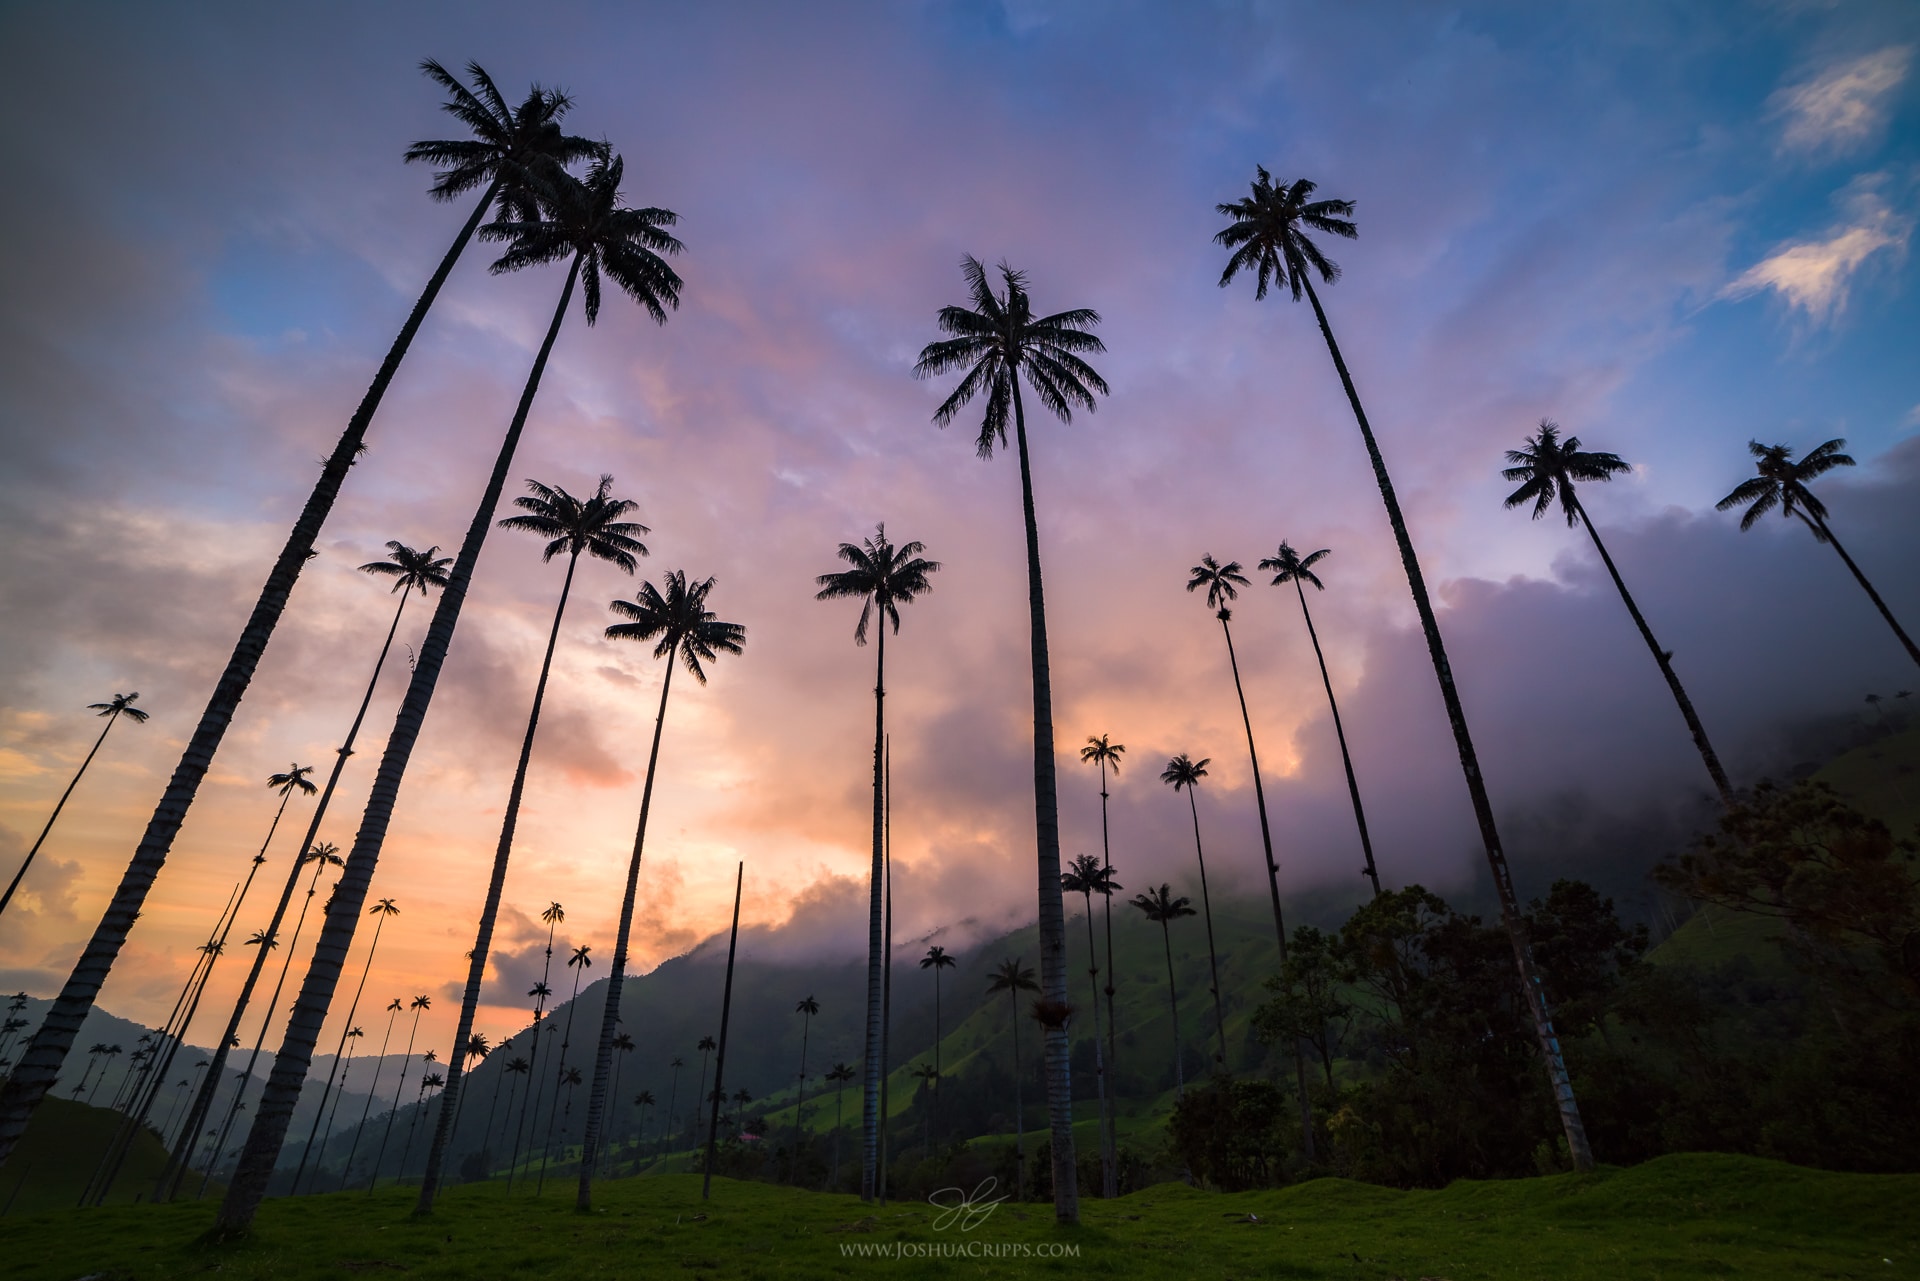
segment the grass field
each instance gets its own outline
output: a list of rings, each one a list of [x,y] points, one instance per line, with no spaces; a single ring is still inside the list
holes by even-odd
[[[456,1189],[430,1221],[410,1221],[411,1197],[403,1190],[269,1201],[250,1240],[216,1247],[195,1240],[212,1220],[212,1204],[119,1207],[0,1219],[0,1278],[118,1281],[189,1277],[340,1279],[401,1273],[418,1278],[677,1276],[691,1278],[847,1278],[869,1273],[937,1277],[1109,1275],[1150,1278],[1558,1278],[1887,1278],[1920,1276],[1920,1176],[1842,1175],[1728,1156],[1674,1156],[1630,1169],[1407,1192],[1325,1179],[1283,1190],[1221,1195],[1164,1184],[1113,1202],[1088,1201],[1080,1228],[1057,1229],[1049,1206],[1001,1204],[970,1230],[934,1227],[938,1209],[921,1203],[868,1208],[852,1198],[719,1179],[704,1205],[695,1175],[645,1177],[602,1184],[595,1214],[576,1214],[566,1185],[541,1200],[505,1197],[499,1184]],[[975,1257],[913,1257],[922,1250],[974,1253]],[[989,1257],[1027,1248],[1034,1257]]]

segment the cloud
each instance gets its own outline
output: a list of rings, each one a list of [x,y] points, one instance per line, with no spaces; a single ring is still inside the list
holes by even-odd
[[[1719,292],[1720,299],[1740,299],[1771,289],[1816,325],[1829,323],[1844,311],[1854,279],[1868,260],[1886,250],[1902,258],[1913,224],[1911,218],[1896,211],[1878,191],[1885,183],[1885,174],[1868,174],[1854,180],[1840,196],[1846,215],[1822,237],[1789,243],[1742,273]]]
[[[1812,79],[1779,90],[1769,99],[1773,117],[1784,119],[1781,143],[1784,150],[1844,152],[1869,138],[1884,122],[1893,91],[1904,81],[1913,53],[1911,46],[1893,46],[1832,67]]]

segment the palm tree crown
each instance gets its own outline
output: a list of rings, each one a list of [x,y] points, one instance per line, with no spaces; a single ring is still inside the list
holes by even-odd
[[[637,536],[651,532],[646,525],[620,520],[639,506],[635,501],[610,497],[614,477],[603,473],[594,496],[583,501],[562,489],[528,479],[529,494],[515,499],[515,505],[527,514],[506,517],[497,522],[499,527],[533,533],[549,539],[542,561],[549,561],[562,552],[576,558],[584,552],[614,564],[630,575],[636,571],[636,557],[650,554]]]
[[[1318,590],[1324,590],[1324,585],[1312,571],[1312,567],[1330,554],[1330,549],[1317,550],[1303,558],[1286,542],[1282,541],[1275,556],[1262,559],[1257,567],[1262,571],[1275,573],[1270,585],[1277,586],[1298,582],[1312,585]]]
[[[531,190],[535,183],[568,165],[597,154],[601,145],[587,138],[565,135],[557,122],[573,105],[570,96],[533,85],[519,108],[511,108],[488,74],[474,61],[465,69],[477,88],[470,90],[436,60],[423,60],[421,71],[445,89],[450,99],[442,107],[471,131],[471,139],[416,141],[405,153],[405,161],[439,165],[429,192],[435,200],[446,201],[473,190],[499,181],[503,205],[517,217],[530,219],[537,214]]]
[[[314,794],[319,788],[306,777],[317,767],[311,766],[301,766],[296,763],[291,765],[289,771],[273,773],[267,781],[268,788],[276,790],[284,797],[296,790],[308,795]]]
[[[1156,923],[1166,923],[1176,919],[1196,914],[1187,897],[1171,895],[1170,885],[1164,883],[1149,893],[1138,894],[1129,902],[1144,913],[1149,921]]]
[[[1004,992],[1035,991],[1039,990],[1033,969],[1025,966],[1022,958],[1006,958],[989,973],[988,992],[992,994]]]
[[[1206,767],[1210,762],[1210,758],[1203,758],[1196,763],[1187,754],[1183,753],[1172,757],[1160,776],[1162,782],[1172,785],[1177,792],[1183,788],[1194,788],[1208,773]]]
[[[1080,759],[1085,763],[1103,765],[1117,774],[1126,748],[1124,744],[1118,744],[1110,742],[1110,735],[1089,736],[1086,745],[1080,750]]]
[[[816,599],[863,598],[863,607],[855,630],[856,644],[865,645],[870,617],[876,606],[897,635],[900,627],[899,604],[908,603],[931,590],[929,575],[939,570],[942,564],[923,558],[924,544],[915,540],[898,546],[888,542],[882,522],[873,537],[864,537],[861,545],[842,542],[836,554],[854,568],[818,576]]]
[[[1836,437],[1814,448],[1797,462],[1792,459],[1792,448],[1784,444],[1765,445],[1750,440],[1748,448],[1756,460],[1757,475],[1746,480],[1716,504],[1716,510],[1725,511],[1745,504],[1740,527],[1745,532],[1764,515],[1778,506],[1784,518],[1793,516],[1797,508],[1813,519],[1808,522],[1821,542],[1828,539],[1821,526],[1829,514],[1822,501],[1807,488],[1807,482],[1838,466],[1855,466],[1855,459],[1841,452],[1846,440]]]
[[[1208,607],[1224,613],[1227,603],[1237,598],[1237,587],[1249,585],[1249,581],[1241,571],[1242,567],[1238,561],[1219,563],[1209,553],[1202,557],[1201,563],[1190,570],[1191,577],[1185,588],[1190,592],[1204,586],[1207,590]]]
[[[1560,427],[1550,420],[1542,419],[1537,434],[1526,439],[1521,449],[1507,451],[1506,458],[1512,465],[1501,472],[1504,479],[1521,484],[1504,502],[1509,509],[1532,503],[1532,519],[1541,519],[1558,499],[1569,528],[1580,523],[1581,510],[1574,488],[1577,482],[1607,482],[1615,475],[1631,471],[1630,465],[1611,452],[1582,451],[1579,436],[1560,437]]]
[[[108,702],[89,704],[87,710],[93,710],[102,717],[126,716],[135,723],[143,723],[149,719],[149,713],[131,706],[140,695],[136,692],[125,694],[115,694]]]
[[[610,604],[611,611],[632,621],[609,626],[604,633],[608,638],[655,641],[654,658],[670,658],[677,649],[685,666],[703,685],[707,680],[701,663],[715,661],[719,652],[742,654],[746,629],[741,625],[719,621],[704,605],[716,579],[712,578],[689,584],[684,571],[674,570],[665,574],[665,594],[649,583],[641,583],[637,602],[616,600]]]
[[[1083,854],[1075,857],[1070,863],[1067,871],[1062,873],[1061,882],[1063,890],[1087,895],[1098,894],[1106,896],[1123,887],[1113,879],[1113,870],[1103,866],[1101,860],[1089,854]]]
[[[1214,243],[1234,250],[1218,283],[1225,288],[1242,269],[1253,269],[1257,274],[1256,299],[1264,299],[1273,280],[1289,290],[1295,302],[1301,298],[1308,271],[1317,272],[1329,284],[1340,276],[1340,268],[1322,254],[1305,233],[1310,230],[1347,239],[1356,238],[1353,202],[1346,200],[1311,200],[1317,184],[1305,179],[1276,185],[1265,168],[1258,165],[1249,197],[1215,206],[1218,213],[1234,221],[1214,236]]]
[[[358,566],[361,571],[393,578],[390,593],[417,588],[425,595],[430,587],[445,587],[448,580],[446,567],[452,564],[452,557],[437,557],[438,545],[419,551],[399,542],[390,540],[386,545],[390,551],[388,559]]]
[[[1104,345],[1089,330],[1101,321],[1094,309],[1073,309],[1034,319],[1023,273],[1002,262],[998,268],[1006,292],[996,295],[984,265],[969,255],[962,264],[972,306],[944,306],[937,316],[938,329],[952,337],[926,345],[915,367],[915,376],[925,378],[965,369],[965,377],[935,413],[935,422],[944,428],[977,393],[986,392],[987,405],[976,447],[980,458],[991,458],[996,441],[1004,447],[1016,380],[1022,374],[1047,408],[1067,422],[1075,405],[1092,412],[1096,407],[1093,392],[1108,394],[1107,383],[1079,354],[1104,352]]]

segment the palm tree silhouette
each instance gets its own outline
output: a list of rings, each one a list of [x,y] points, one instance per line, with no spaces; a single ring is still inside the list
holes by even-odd
[[[863,606],[855,630],[856,645],[865,645],[869,620],[876,607],[881,615],[876,667],[872,853],[869,890],[867,1001],[864,1061],[866,1068],[862,1121],[862,1200],[871,1200],[875,1194],[879,1155],[884,965],[883,912],[884,853],[885,647],[888,621],[897,635],[900,622],[899,607],[932,590],[928,577],[940,569],[940,564],[923,558],[924,544],[914,540],[897,546],[888,541],[883,524],[861,546],[842,542],[836,554],[854,568],[817,577],[817,599],[861,598]]]
[[[1003,262],[998,267],[1005,293],[996,294],[983,264],[968,255],[961,264],[971,305],[944,307],[937,324],[948,337],[925,346],[913,372],[923,378],[964,370],[964,378],[933,415],[944,428],[977,393],[986,393],[986,408],[975,446],[981,459],[991,458],[996,442],[1005,447],[1009,407],[1012,412],[1020,471],[1027,557],[1034,717],[1034,767],[1042,985],[1047,1000],[1064,1005],[1067,988],[1064,906],[1059,887],[1060,859],[1049,661],[1036,513],[1021,387],[1022,376],[1048,409],[1066,423],[1075,405],[1093,413],[1096,393],[1107,394],[1107,383],[1080,355],[1105,351],[1091,331],[1101,317],[1092,309],[1076,309],[1034,318],[1024,275]],[[1071,1084],[1065,1024],[1046,1029],[1046,1058],[1056,1219],[1065,1224],[1078,1222],[1078,1199],[1073,1152]]]
[[[410,1114],[409,1129],[403,1146],[397,1181],[404,1182],[407,1167],[410,1163],[411,1145],[420,1119],[425,1110],[425,1093],[431,1087],[437,1087],[443,1084],[443,1079],[438,1073],[428,1072],[423,1074],[417,1094],[415,1107]],[[430,1051],[423,1055],[423,1061],[431,1063],[435,1056]]]
[[[397,997],[392,999],[386,1009],[389,1014],[389,1022],[384,1034],[380,1053],[376,1060],[375,1078],[369,1085],[362,1120],[356,1128],[343,1168],[339,1191],[344,1191],[351,1177],[352,1160],[357,1150],[358,1142],[364,1133],[372,1105],[378,1090],[380,1076],[384,1069],[384,1061],[397,1014],[403,1009],[402,999]],[[404,1079],[404,1064],[401,1072]]]
[[[550,1105],[546,1142],[543,1148],[543,1159],[536,1185],[536,1196],[543,1192],[545,1172],[552,1161],[552,1147],[555,1124],[561,1102],[559,1085],[566,1081],[567,1073],[574,1070],[567,1063],[567,1053],[570,1048],[571,1031],[581,981],[587,969],[591,968],[590,945],[577,946],[566,962],[567,967],[574,970],[573,990],[568,1003],[568,1015],[559,1050],[562,1065],[556,1080],[556,1086]]]
[[[1164,883],[1150,893],[1137,894],[1130,902],[1144,913],[1148,920],[1162,925],[1173,1027],[1173,1037],[1177,1096],[1184,1097],[1183,1050],[1179,1027],[1177,992],[1171,955],[1169,926],[1172,920],[1194,915],[1189,898],[1171,896],[1169,885]]]
[[[353,1023],[386,919],[400,913],[392,898],[382,898],[371,908],[367,909],[367,914],[376,917],[376,929],[369,948],[362,975],[349,1008],[340,1044],[336,1049],[333,1061],[335,1067],[340,1066],[342,1050],[347,1048],[347,1037],[361,1037],[361,1031]],[[316,1111],[315,1128],[311,1131],[292,1186],[296,1194],[318,1131],[320,1117],[333,1086],[333,1072],[330,1067],[327,1085],[321,1097],[321,1108]],[[329,1118],[326,1131],[330,1140],[333,1131],[332,1122]],[[341,1091],[345,1090],[344,1069],[341,1078]],[[336,1095],[334,1108],[337,1112],[338,1099]]]
[[[1558,424],[1542,418],[1537,435],[1527,437],[1521,449],[1506,451],[1509,467],[1503,470],[1502,477],[1521,486],[1505,499],[1507,509],[1530,504],[1534,521],[1549,513],[1557,501],[1570,528],[1584,524],[1596,550],[1671,691],[1724,806],[1734,804],[1734,791],[1691,701],[1672,666],[1671,653],[1660,646],[1622,578],[1575,490],[1579,482],[1605,482],[1632,468],[1613,453],[1582,450],[1579,436],[1561,438]]]
[[[586,156],[595,144],[560,133],[556,123],[571,105],[569,98],[534,86],[518,110],[511,109],[482,69],[470,63],[466,69],[480,90],[469,91],[435,62],[421,68],[451,95],[446,109],[477,135],[472,143],[415,143],[408,158],[450,165],[436,177],[433,195],[444,200],[484,186],[484,194],[425,287],[330,456],[278,556],[236,644],[101,921],[58,999],[59,1015],[42,1026],[43,1039],[0,1092],[0,1162],[23,1133],[28,1115],[56,1075],[77,1029],[105,981],[252,678],[348,472],[363,448],[367,428],[422,321],[459,257],[496,198],[511,193],[510,206],[526,203],[518,197],[533,173]],[[349,905],[356,914],[363,904],[361,895]],[[271,1172],[271,1158],[256,1178]],[[275,1100],[275,1106],[291,1107],[291,1100]],[[231,1225],[242,1228],[250,1212]]]
[[[619,1084],[625,1059],[637,1048],[630,1034],[622,1032],[613,1039],[613,1049],[619,1053],[615,1061],[612,1087],[612,1097],[616,1099],[620,1097]],[[611,1157],[617,1143],[617,1135],[613,1133],[614,1127],[609,1125],[609,1140],[606,1146],[607,1158],[602,1164],[603,1170],[611,1170]],[[641,1120],[642,1141],[644,1138],[644,1115]],[[652,1097],[649,1092],[646,1096],[652,1103]]]
[[[658,254],[678,250],[680,243],[660,228],[677,220],[665,209],[623,209],[619,203],[620,159],[602,156],[582,182],[558,173],[540,185],[545,221],[508,221],[490,225],[483,234],[513,242],[491,269],[497,273],[570,257],[567,280],[480,501],[423,644],[406,697],[389,738],[346,872],[337,891],[345,911],[330,914],[240,1163],[216,1224],[217,1233],[246,1232],[270,1177],[312,1050],[339,976],[339,957],[344,955],[377,864],[398,791],[433,694],[470,580],[576,281],[583,280],[582,294],[589,325],[598,318],[603,274],[664,323],[667,305],[677,306],[680,281]],[[429,1211],[436,1184],[430,1178],[421,1185],[420,1210]]]
[[[1224,288],[1244,269],[1256,273],[1256,299],[1264,299],[1270,282],[1278,282],[1298,301],[1303,293],[1310,302],[1359,428],[1391,526],[1434,667],[1516,961],[1517,978],[1534,1020],[1536,1034],[1576,1170],[1590,1171],[1593,1158],[1545,998],[1537,976],[1512,880],[1475,750],[1423,575],[1387,469],[1313,283],[1314,273],[1329,284],[1338,279],[1340,269],[1320,251],[1308,232],[1353,239],[1357,236],[1351,200],[1312,200],[1316,185],[1305,179],[1276,184],[1264,167],[1258,167],[1249,197],[1217,206],[1217,212],[1233,221],[1213,238],[1215,243],[1233,250],[1218,283]],[[1304,1083],[1304,1057],[1297,1054],[1301,1075]],[[1304,1133],[1311,1156],[1311,1126]]]
[[[626,881],[588,1103],[577,1203],[583,1213],[591,1207],[591,1173],[602,1132],[614,1037],[616,1033],[641,862],[666,710],[676,658],[701,685],[707,684],[703,663],[714,663],[720,653],[742,654],[746,632],[741,625],[721,621],[706,607],[715,579],[690,583],[683,571],[673,570],[664,575],[664,593],[643,581],[634,602],[617,600],[609,604],[612,612],[630,621],[606,627],[606,637],[653,643],[653,658],[665,660],[664,678]]]
[[[940,1067],[942,1033],[940,973],[942,969],[955,967],[958,963],[943,947],[936,945],[930,947],[919,963],[920,968],[932,971],[935,983],[936,1007],[934,1054],[934,1065],[937,1074]],[[936,1105],[938,1101],[937,1076],[934,1088]]]
[[[82,1076],[75,1084],[70,1092],[70,1097],[76,1099],[85,1091],[94,1070],[99,1063],[101,1057],[107,1053],[107,1045],[103,1042],[96,1042],[87,1050],[88,1058]]]
[[[672,1072],[668,1112],[661,1133],[663,1139],[670,1136],[676,1123],[677,1085],[679,1072],[684,1066],[684,1061],[677,1056],[670,1061],[670,1068]],[[703,1082],[704,1080],[704,1058],[703,1060]]]
[[[1101,1134],[1102,1195],[1106,1196],[1116,1183],[1111,1169],[1112,1155],[1107,1140],[1107,1123],[1110,1113],[1100,1020],[1100,1002],[1099,955],[1095,944],[1091,895],[1099,892],[1106,901],[1120,886],[1100,860],[1090,855],[1082,854],[1075,857],[1060,878],[1063,892],[1081,892],[1085,900],[1087,930],[1089,941],[1089,978],[1092,995],[1094,1070]]]
[[[565,910],[559,902],[553,900],[541,914],[541,920],[549,925],[549,936],[546,943],[542,979],[527,994],[535,998],[532,1044],[530,1052],[533,1073],[530,1077],[529,1087],[523,1094],[520,1118],[515,1127],[514,1157],[509,1167],[507,1191],[511,1192],[518,1161],[521,1139],[524,1132],[531,1161],[532,1131],[529,1123],[530,1105],[536,1102],[539,1090],[540,1024],[546,999],[551,993],[548,983],[550,976],[554,934],[558,924],[565,920]]]
[[[845,1083],[855,1078],[857,1071],[853,1065],[838,1061],[824,1075],[824,1079],[833,1082],[835,1087],[836,1117],[834,1130],[833,1159],[829,1185],[836,1190],[839,1185],[839,1145],[843,1119],[842,1104],[842,1093]]]
[[[582,500],[562,489],[528,479],[529,493],[514,500],[523,513],[499,520],[499,527],[533,533],[547,540],[543,562],[565,553],[567,565],[508,798],[474,946],[469,953],[469,969],[456,1029],[456,1048],[469,1036],[478,1006],[522,800],[527,772],[558,635],[578,561],[582,553],[611,563],[630,575],[647,549],[636,536],[650,532],[646,526],[621,519],[638,508],[634,501],[612,497],[613,476],[602,474],[593,497]],[[440,1117],[430,1144],[421,1193],[422,1208],[429,1208],[438,1182],[462,1091],[463,1061],[457,1049],[449,1063]]]
[[[804,1095],[807,1076],[806,1065],[811,1018],[819,1013],[819,1004],[811,994],[796,1004],[795,1011],[803,1015],[803,1042],[800,1064],[795,1112],[795,1129],[794,1146],[790,1169],[790,1183],[797,1183],[797,1171],[800,1146],[804,1132]]]
[[[1741,483],[1715,506],[1720,512],[1745,505],[1740,527],[1743,533],[1768,512],[1778,507],[1783,517],[1799,517],[1818,542],[1831,544],[1916,664],[1920,664],[1920,650],[1831,530],[1825,504],[1807,488],[1809,482],[1835,467],[1856,465],[1853,458],[1839,451],[1846,445],[1842,437],[1823,442],[1796,462],[1788,444],[1762,445],[1757,441],[1749,441],[1749,450],[1756,460],[1756,475]]]
[[[1207,776],[1210,758],[1193,761],[1188,754],[1182,753],[1171,758],[1160,776],[1162,782],[1171,785],[1177,793],[1184,789],[1188,796],[1196,844],[1196,856],[1199,868],[1204,923],[1207,935],[1210,972],[1210,993],[1215,1011],[1218,1045],[1216,1056],[1216,1071],[1226,1071],[1227,1042],[1224,1027],[1224,1016],[1203,848],[1197,814],[1196,793],[1200,780]]]
[[[1009,996],[1013,1044],[1013,1072],[1015,1092],[1016,1163],[1016,1201],[1024,1200],[1026,1161],[1024,1142],[1023,1068],[1019,1049],[1019,996],[1022,991],[1040,991],[1031,969],[1024,966],[1023,958],[1005,958],[989,975],[988,994],[1005,991]]]
[[[325,1117],[325,1129],[326,1139],[322,1141],[323,1153],[325,1142],[330,1142],[335,1132],[334,1124],[340,1100],[344,1095],[353,1057],[358,1041],[364,1037],[364,1031],[356,1026],[349,1026],[342,1038],[345,1045],[345,1063],[339,1074],[340,1092],[331,1094],[332,1104],[331,1112],[326,1109],[328,1094],[323,1094],[321,1108],[316,1111],[316,1136],[323,1113]],[[298,1191],[300,1176],[304,1175],[305,1160],[310,1153],[303,1151],[303,1164],[296,1172],[296,1178],[292,1188],[295,1195]],[[329,1084],[333,1078],[330,1072]],[[314,1140],[310,1136],[309,1145]]]
[[[528,1076],[532,1065],[526,1057],[517,1055],[505,1064],[502,1075]],[[518,1159],[518,1126],[514,1128],[515,1140],[514,1152],[508,1168],[510,1181]],[[508,1106],[510,1114],[512,1109],[512,1089],[509,1087]],[[523,1087],[523,1099],[525,1091]]]
[[[696,1047],[701,1055],[701,1066],[698,1093],[696,1097],[703,1100],[707,1098],[705,1080],[708,1054],[717,1048],[717,1043],[712,1035],[702,1036]]]
[[[1321,675],[1340,749],[1364,859],[1362,873],[1370,880],[1374,897],[1378,898],[1382,890],[1352,761],[1324,657],[1304,594],[1304,583],[1323,591],[1325,586],[1313,571],[1314,566],[1331,554],[1329,549],[1319,549],[1302,558],[1283,539],[1275,556],[1259,561],[1259,570],[1273,572],[1272,586],[1294,584]]]
[[[399,1110],[404,1078],[404,1068],[400,1080],[396,1082],[396,1090],[379,1150],[374,1161],[368,1187],[368,1196],[372,1194],[377,1181],[386,1146]],[[421,1013],[432,1005],[428,995],[418,995],[409,1004],[414,1016],[406,1051],[403,1055],[403,1063],[412,1059],[412,1050]]]
[[[932,1119],[933,1104],[941,1075],[937,1066],[930,1064],[920,1064],[909,1070],[909,1075],[922,1083],[923,1115],[925,1119],[925,1145],[926,1159],[931,1160],[933,1156]]]
[[[634,1097],[633,1104],[640,1112],[639,1133],[639,1141],[644,1143],[647,1110],[655,1105],[656,1101],[655,1097],[650,1090],[643,1089]],[[629,1049],[631,1044],[629,1040]]]
[[[1109,768],[1117,776],[1126,749],[1123,744],[1111,743],[1109,734],[1096,737],[1090,736],[1080,753],[1081,762],[1098,764],[1101,772],[1102,830],[1103,868],[1110,878],[1112,872],[1108,818],[1108,797],[1106,777]],[[1114,1003],[1116,978],[1112,942],[1111,894],[1102,898],[1107,966],[1104,988],[1107,1010],[1107,1035],[1106,1073],[1117,1083],[1117,1020]],[[1105,1110],[1102,1129],[1103,1153],[1103,1197],[1117,1196],[1117,1171],[1116,1096]]]
[[[136,724],[145,722],[151,714],[132,705],[139,696],[135,693],[116,694],[107,702],[89,705],[88,710],[94,711],[107,722],[94,744],[57,802],[52,813],[4,893],[0,895],[0,914],[4,912],[63,808],[117,719],[123,714]]]

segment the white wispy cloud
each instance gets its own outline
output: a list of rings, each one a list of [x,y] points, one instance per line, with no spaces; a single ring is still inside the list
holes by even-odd
[[[1792,308],[1798,308],[1815,324],[1827,323],[1844,311],[1852,283],[1863,265],[1884,251],[1896,257],[1903,255],[1914,224],[1911,217],[1896,211],[1881,192],[1888,176],[1878,173],[1857,177],[1840,196],[1844,217],[1820,237],[1788,243],[1740,274],[1719,292],[1720,299],[1738,299],[1772,289]]]
[[[1770,98],[1771,116],[1783,119],[1782,147],[1798,151],[1846,150],[1870,137],[1885,120],[1892,93],[1904,81],[1912,59],[1913,47],[1904,45],[1889,47],[1831,67],[1809,80],[1780,89]]]

